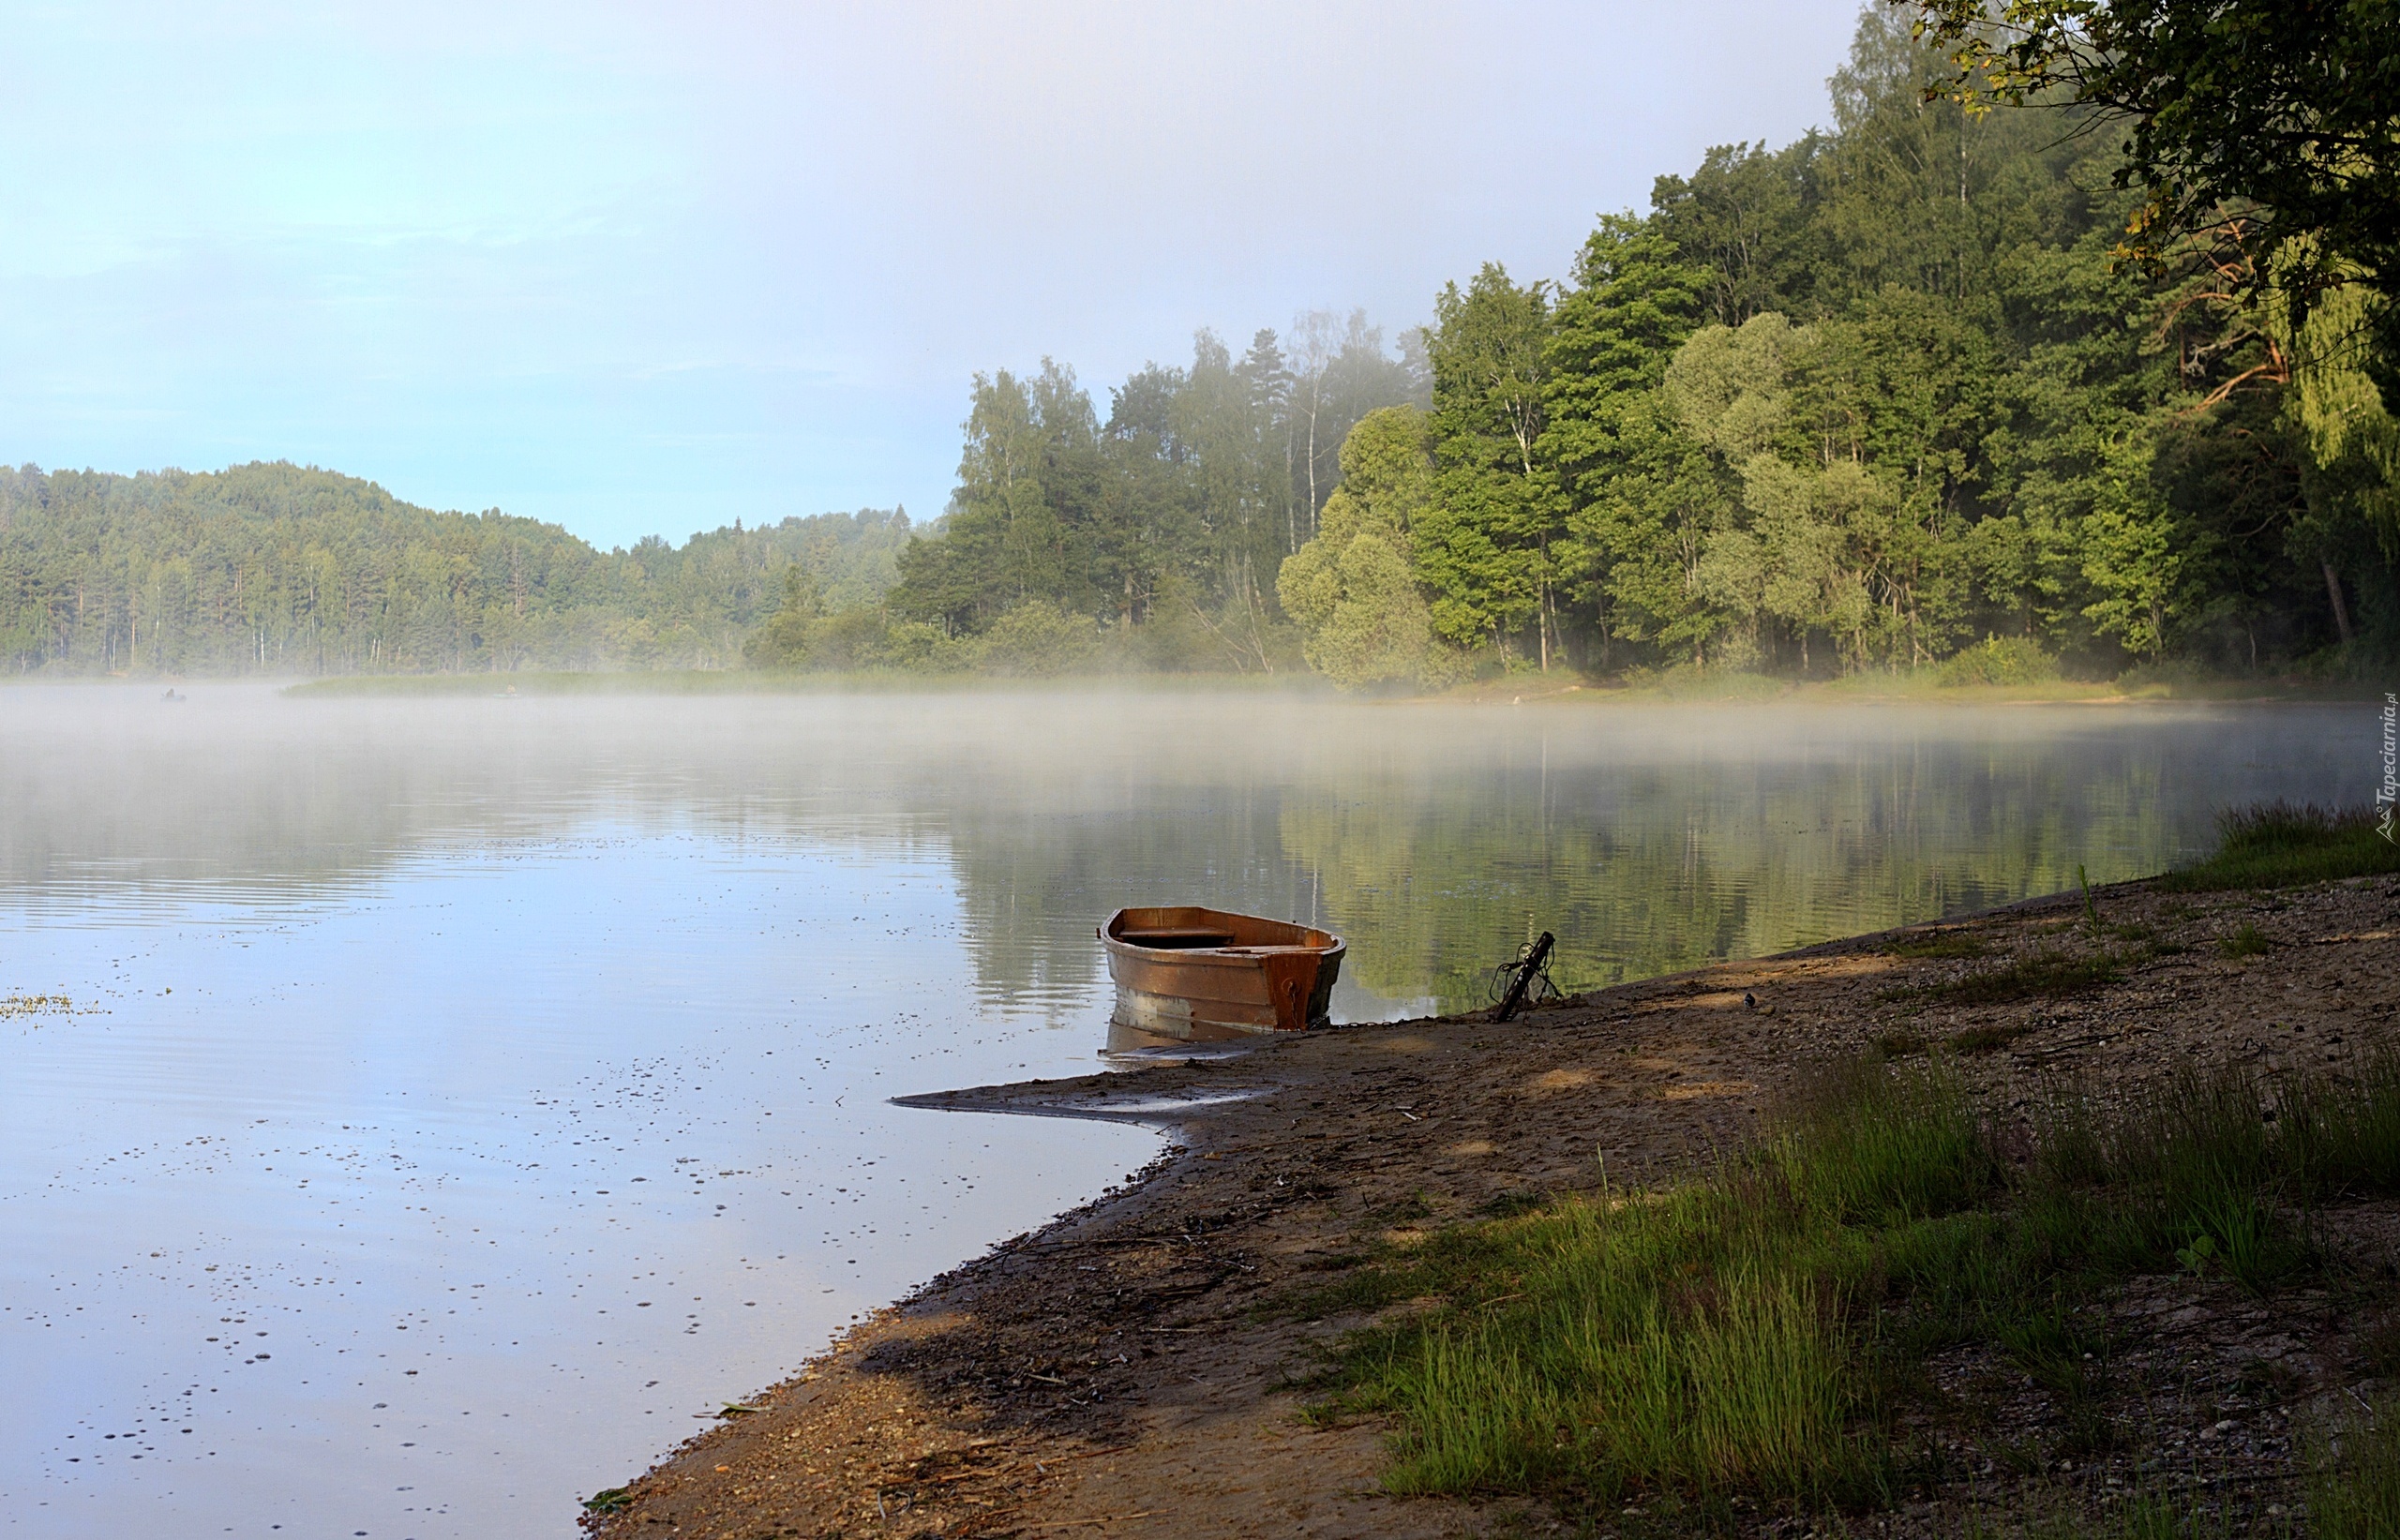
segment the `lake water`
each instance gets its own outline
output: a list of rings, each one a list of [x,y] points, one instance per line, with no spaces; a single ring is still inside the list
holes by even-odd
[[[627,1477],[727,1402],[780,1376],[865,1308],[1118,1181],[1161,1147],[1136,1128],[903,1111],[891,1095],[1093,1069],[1110,1005],[1091,927],[1120,904],[1192,901],[1310,920],[1351,939],[1336,1019],[1377,1019],[1478,1002],[1486,970],[1540,928],[1560,936],[1554,977],[1569,990],[1789,946],[2154,870],[2208,848],[2212,808],[2268,796],[2363,800],[2378,770],[2368,708],[1882,710],[1378,706],[1285,696],[1006,695],[345,702],[201,684],[172,707],[142,688],[0,690],[0,1531],[22,1535],[569,1536],[578,1499]]]

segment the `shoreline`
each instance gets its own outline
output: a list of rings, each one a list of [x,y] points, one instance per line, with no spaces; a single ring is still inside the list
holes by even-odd
[[[1395,706],[1542,707],[1987,707],[2183,705],[2331,705],[2380,703],[2381,692],[2362,682],[2304,678],[2061,680],[2024,684],[1940,685],[1928,676],[1858,675],[1830,679],[1790,679],[1759,675],[1713,676],[1664,684],[1630,684],[1619,680],[1521,675],[1477,680],[1433,694],[1346,694],[1313,674],[1077,674],[1032,677],[874,671],[817,674],[712,668],[704,670],[339,675],[294,680],[168,676],[22,678],[15,684],[154,690],[160,685],[260,685],[293,700],[381,700],[737,697],[1150,695],[1170,698],[1218,695]]]
[[[2095,890],[2092,897],[2118,931],[2150,935],[2144,959],[2109,983],[1988,1003],[1950,1003],[1937,992],[1966,976],[2075,943],[2085,900],[2074,893],[1628,984],[1546,1004],[1503,1026],[1471,1014],[1312,1032],[1231,1057],[1170,1058],[1135,1069],[895,1099],[925,1110],[1116,1118],[1168,1127],[1177,1143],[1132,1182],[929,1281],[610,1495],[585,1521],[598,1535],[1275,1534],[1430,1536],[1550,1527],[1557,1516],[1537,1498],[1398,1498],[1380,1488],[1388,1423],[1303,1414],[1330,1346],[1374,1315],[1342,1304],[1343,1280],[1440,1229],[1567,1195],[1667,1181],[1742,1140],[1811,1066],[1878,1048],[1903,1054],[1944,1042],[1986,1116],[2008,1121],[2035,1087],[2068,1075],[2123,1089],[2212,1062],[2332,1069],[2392,1041],[2400,1011],[2395,878],[2375,875],[2275,891],[2171,894],[2152,879]],[[2140,1278],[2133,1294],[2174,1317],[2185,1365],[2269,1357],[2288,1406],[2359,1389],[2358,1322],[2319,1299],[2266,1313],[2228,1285]],[[2076,1473],[1988,1474],[1875,1518],[1890,1533],[1953,1533],[1972,1503],[2064,1502],[2141,1465],[2138,1443]],[[2264,1407],[2238,1414],[2203,1452],[2263,1491],[2295,1479],[2292,1415]],[[2347,1227],[2400,1259],[2400,1213],[2365,1204]],[[2008,1413],[2035,1437],[2048,1410],[2019,1395]],[[2177,1421],[2156,1387],[2143,1404],[2160,1428]],[[2267,949],[2230,956],[2245,927]]]

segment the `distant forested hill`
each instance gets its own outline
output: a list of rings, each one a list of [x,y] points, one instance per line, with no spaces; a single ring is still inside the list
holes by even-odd
[[[260,462],[211,473],[109,474],[0,469],[0,672],[279,674],[549,668],[714,667],[738,663],[742,638],[776,603],[787,569],[799,562],[833,604],[874,605],[895,579],[895,557],[912,530],[905,513],[865,510],[697,534],[680,548],[653,536],[626,550],[601,552],[558,526],[498,513],[440,513],[400,501],[374,484],[322,471]]]

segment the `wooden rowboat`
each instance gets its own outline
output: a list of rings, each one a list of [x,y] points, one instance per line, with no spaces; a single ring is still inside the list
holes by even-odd
[[[1118,993],[1112,1027],[1130,1033],[1179,1041],[1207,1041],[1324,1026],[1345,946],[1342,938],[1321,930],[1260,917],[1191,906],[1120,909],[1098,932]]]

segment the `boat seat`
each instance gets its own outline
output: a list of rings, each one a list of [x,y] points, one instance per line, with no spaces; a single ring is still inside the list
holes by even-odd
[[[1189,949],[1222,948],[1230,945],[1235,938],[1230,933],[1194,928],[1158,928],[1142,930],[1127,929],[1119,934],[1118,939],[1132,945],[1165,949]]]

